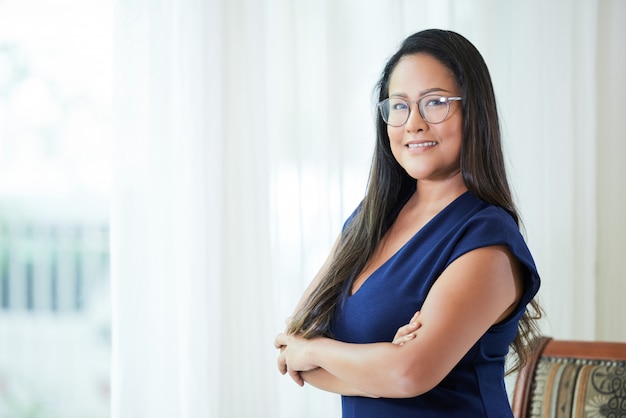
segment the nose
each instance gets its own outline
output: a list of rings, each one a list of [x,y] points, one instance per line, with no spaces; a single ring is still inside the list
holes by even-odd
[[[417,103],[413,102],[411,104],[411,108],[408,119],[405,124],[405,128],[407,132],[418,132],[421,130],[427,129],[428,125],[423,119],[419,111]]]

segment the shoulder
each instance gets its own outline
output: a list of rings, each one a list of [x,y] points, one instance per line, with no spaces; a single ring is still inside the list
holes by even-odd
[[[457,231],[457,239],[461,247],[467,246],[466,251],[477,248],[494,245],[520,246],[526,248],[526,244],[519,228],[512,215],[502,208],[491,204],[486,203],[474,198],[476,203],[471,211],[467,212],[458,226]]]
[[[483,202],[474,198],[478,202],[471,213],[466,216],[456,232],[456,238],[454,244],[454,248],[448,261],[449,264],[465,254],[481,248],[499,246],[506,249],[511,256],[518,261],[522,269],[527,291],[525,299],[533,296],[538,290],[540,283],[540,278],[531,252],[514,218],[503,208]]]

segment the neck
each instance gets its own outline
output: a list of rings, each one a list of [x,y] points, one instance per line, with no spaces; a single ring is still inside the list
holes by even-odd
[[[462,194],[468,190],[464,183],[460,172],[453,176],[443,180],[432,181],[426,180],[417,180],[416,190],[413,196],[414,199],[421,204],[446,204],[451,202]]]

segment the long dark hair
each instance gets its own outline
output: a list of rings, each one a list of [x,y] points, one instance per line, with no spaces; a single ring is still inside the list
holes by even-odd
[[[379,101],[388,97],[389,80],[392,72],[402,57],[419,53],[426,53],[437,59],[452,71],[460,88],[463,101],[463,137],[460,155],[460,168],[464,182],[469,191],[483,201],[504,208],[514,219],[519,227],[520,219],[513,201],[506,174],[495,95],[487,66],[478,50],[466,38],[452,31],[432,29],[416,33],[405,39],[398,51],[387,61],[377,86]],[[379,114],[376,123],[377,139],[366,192],[362,205],[352,221],[347,224],[329,267],[319,283],[295,314],[288,328],[288,332],[300,334],[306,338],[318,336],[330,336],[331,321],[343,291],[365,266],[368,260],[394,220],[402,204],[415,189],[416,183],[397,162],[392,153],[386,125]],[[518,370],[525,362],[528,354],[540,332],[536,322],[541,316],[541,308],[534,299],[520,321],[517,335],[512,344],[512,349],[517,355],[517,361],[511,370]]]

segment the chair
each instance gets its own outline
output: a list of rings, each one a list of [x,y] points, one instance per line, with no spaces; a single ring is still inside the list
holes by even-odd
[[[513,395],[512,407],[515,418],[602,418],[607,417],[626,418],[626,343],[592,341],[590,342],[557,340],[544,336],[539,342],[533,355],[518,375]]]

